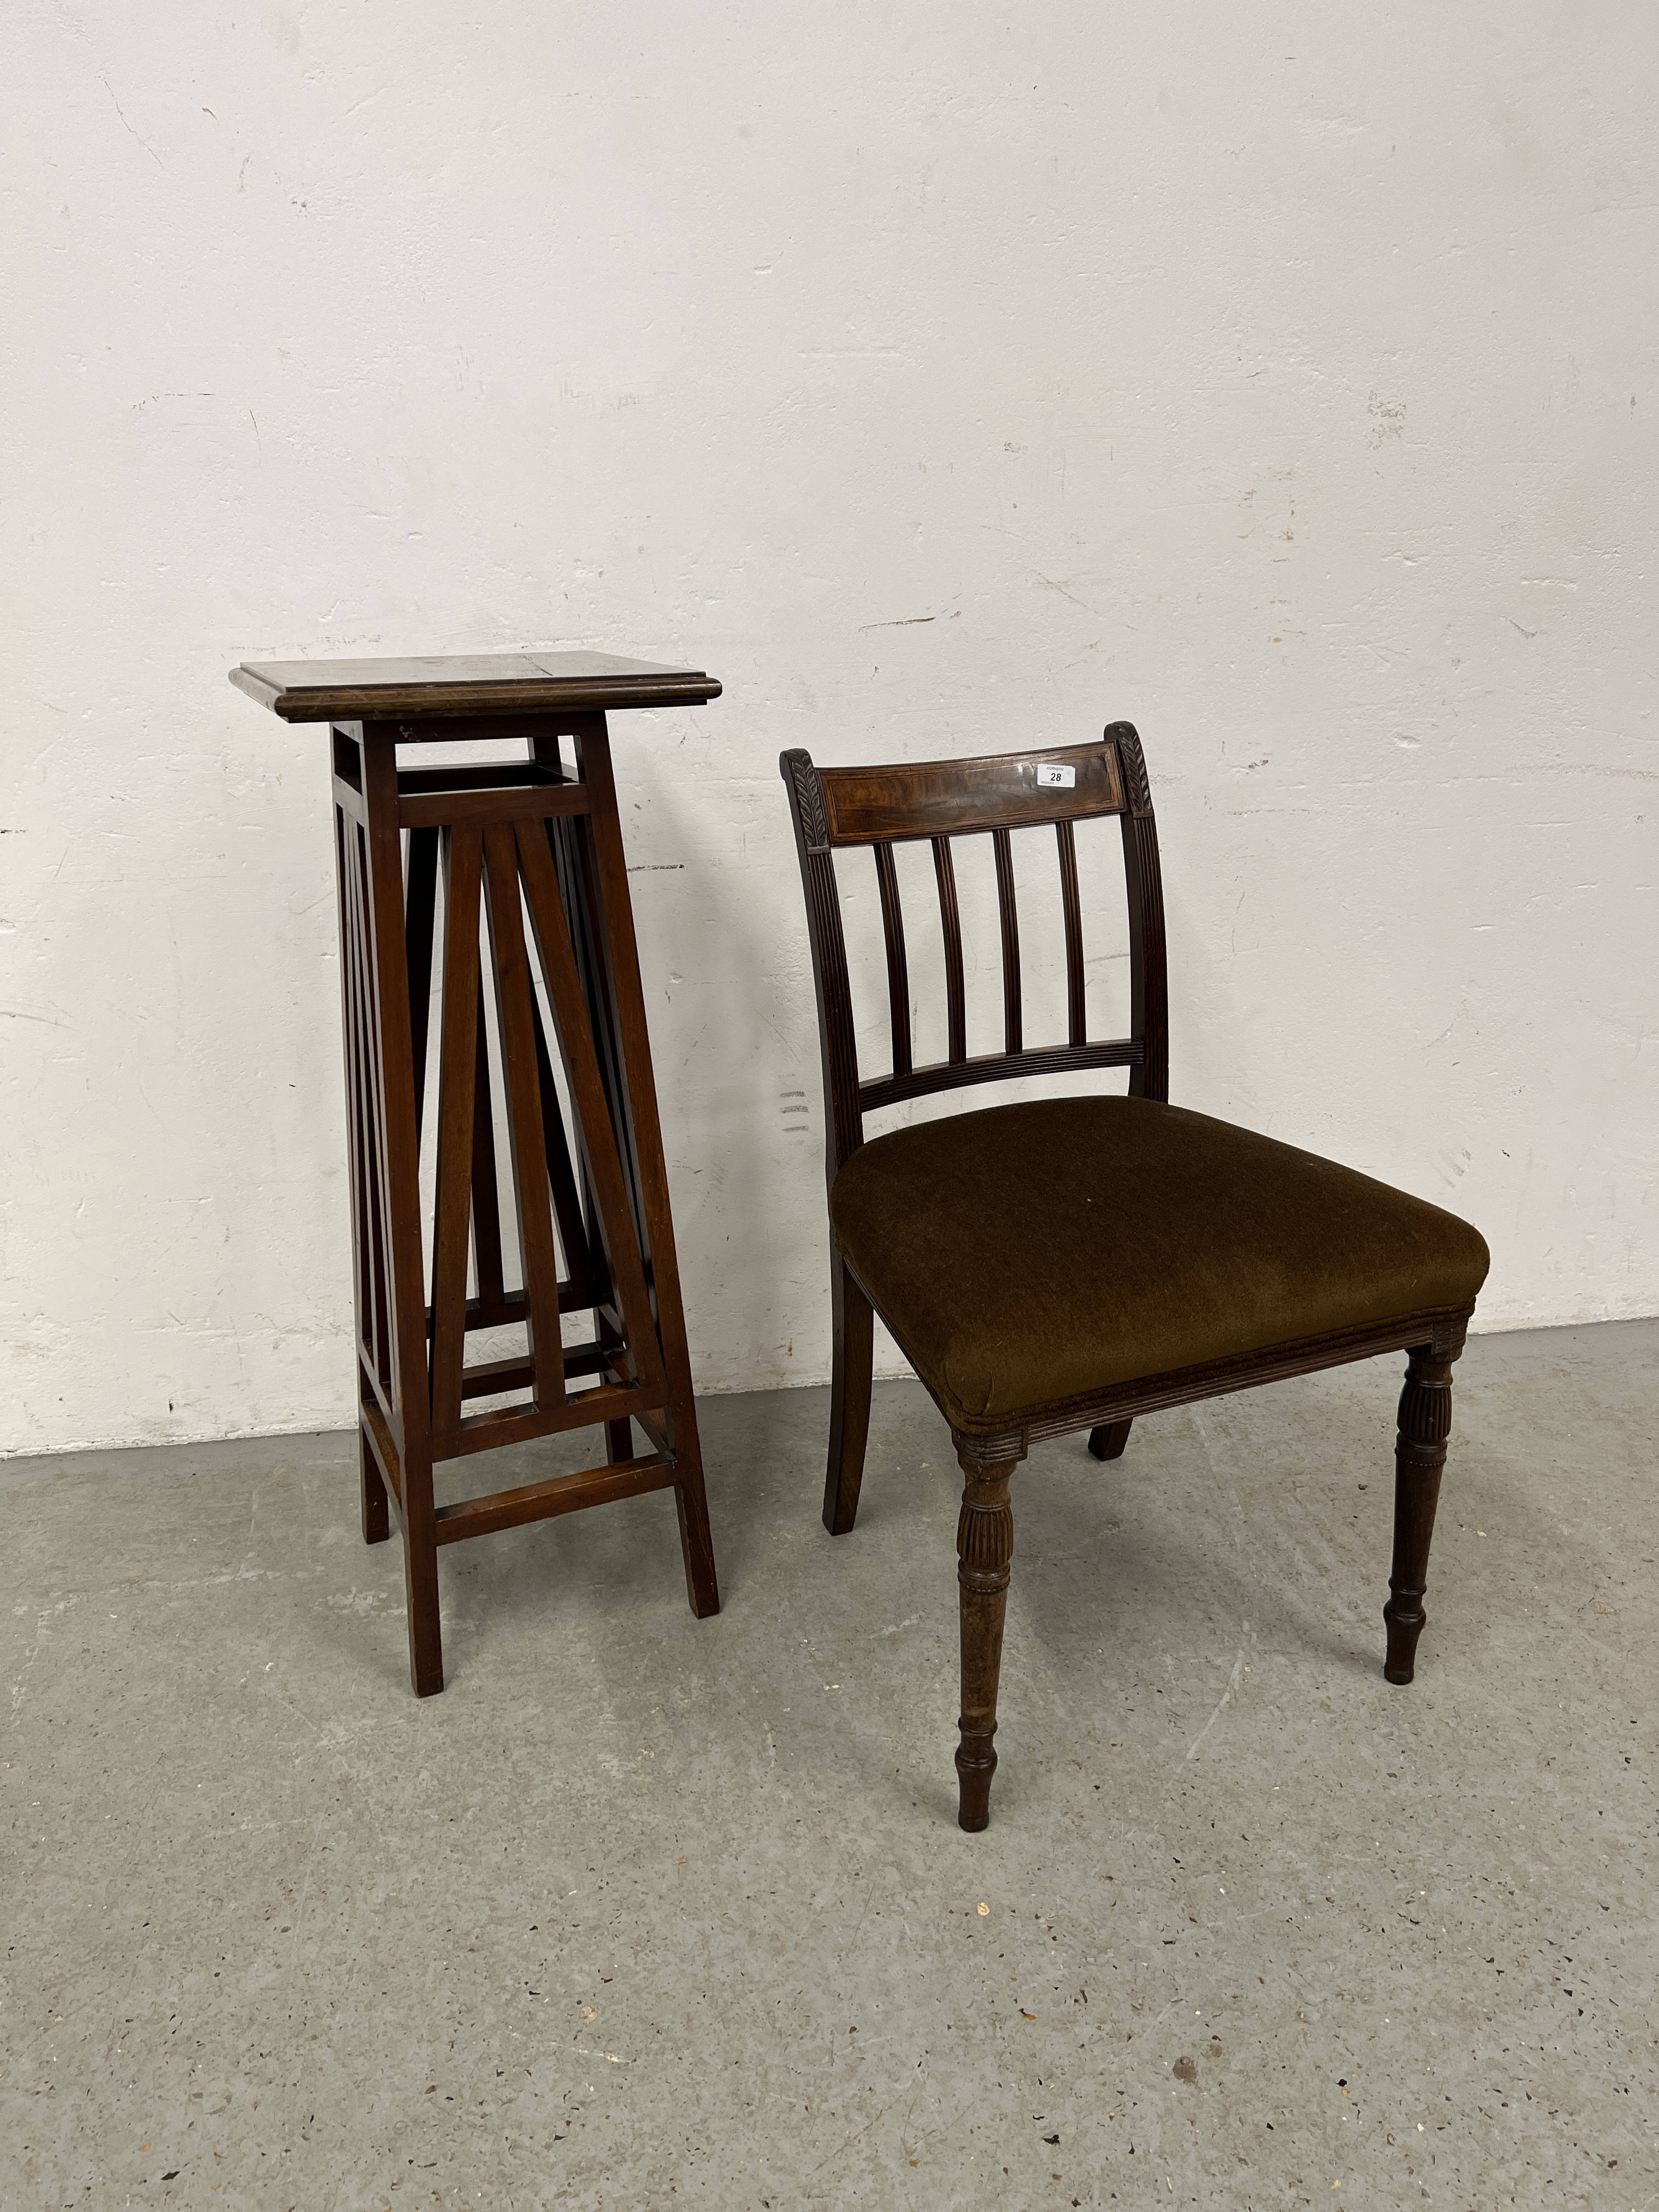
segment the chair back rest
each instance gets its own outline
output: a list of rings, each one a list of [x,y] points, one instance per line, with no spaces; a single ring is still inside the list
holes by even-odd
[[[819,1021],[826,1100],[826,1167],[830,1181],[863,1141],[863,1115],[907,1098],[976,1083],[1087,1068],[1127,1066],[1130,1096],[1167,1099],[1167,988],[1164,932],[1156,829],[1139,739],[1132,725],[1116,722],[1095,743],[1002,756],[868,768],[818,769],[805,750],[785,751],[779,761],[790,800],[805,896]],[[1121,817],[1129,922],[1131,1035],[1091,1042],[1086,1032],[1083,928],[1074,832],[1077,821],[1112,815]],[[1064,1043],[1028,1045],[1024,1041],[1012,832],[1050,826],[1055,834],[1065,942],[1068,1036]],[[834,851],[854,845],[872,848],[884,932],[892,1044],[891,1073],[861,1081]],[[951,841],[978,834],[993,839],[1002,948],[1004,1050],[969,1056],[963,945]],[[945,1061],[915,1065],[903,921],[892,847],[924,839],[932,845],[945,955],[948,1048]]]

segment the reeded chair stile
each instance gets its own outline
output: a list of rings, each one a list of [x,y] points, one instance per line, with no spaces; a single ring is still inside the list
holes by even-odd
[[[803,750],[782,755],[806,900],[824,1076],[834,1335],[831,1425],[823,1518],[837,1536],[854,1526],[870,1415],[873,1313],[881,1316],[949,1422],[965,1483],[957,1538],[963,1692],[957,1758],[963,1828],[987,1825],[1003,1626],[1013,1549],[1010,1478],[1034,1440],[1086,1430],[1096,1458],[1117,1458],[1139,1414],[1395,1349],[1411,1355],[1398,1419],[1396,1522],[1385,1674],[1395,1683],[1412,1680],[1434,1510],[1449,1425],[1449,1379],[1489,1259],[1479,1233],[1449,1214],[1327,1160],[1169,1104],[1166,961],[1158,838],[1141,747],[1133,726],[1119,722],[1091,744],[951,762],[820,770]],[[1089,821],[1115,816],[1121,829],[1129,921],[1130,1027],[1126,1037],[1090,1038],[1076,834]],[[1066,1034],[1064,1042],[1027,1042],[1012,839],[1030,831],[1053,837],[1065,951]],[[860,1077],[835,853],[860,846],[872,849],[883,921],[891,1040],[890,1073]],[[992,840],[1002,951],[1001,1049],[970,1053],[953,838],[982,836]],[[896,844],[931,845],[944,959],[947,1056],[917,1066]],[[1018,1077],[1125,1068],[1127,1096],[1046,1098],[957,1115],[866,1139],[865,1115],[923,1094]]]

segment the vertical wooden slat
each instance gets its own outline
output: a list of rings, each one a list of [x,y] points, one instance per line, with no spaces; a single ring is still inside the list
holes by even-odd
[[[1005,1007],[1005,1049],[1012,1054],[1023,1049],[1022,986],[1017,909],[1010,830],[1002,827],[993,832],[1000,921]]]
[[[335,811],[337,914],[340,938],[340,967],[347,1117],[348,1163],[353,1234],[354,1300],[357,1336],[377,1374],[380,1358],[375,1341],[361,1080],[360,969],[355,876],[356,825],[337,805]]]
[[[509,1148],[524,1273],[524,1294],[534,1378],[533,1400],[538,1410],[551,1410],[566,1403],[550,1187],[534,1051],[532,982],[523,923],[517,841],[511,823],[489,826],[483,833],[485,885],[510,1139]],[[526,825],[538,840],[545,838],[541,823]]]
[[[494,1109],[483,1003],[481,993],[477,1000],[471,1167],[472,1232],[478,1297],[482,1305],[500,1304],[505,1297]]]
[[[453,1452],[461,1413],[465,1335],[467,1266],[473,1173],[477,1038],[479,994],[479,902],[483,839],[477,830],[455,830],[445,842],[445,950],[439,1072],[436,1189],[433,1267],[432,1419],[434,1448],[440,1457]]]
[[[872,847],[880,897],[886,951],[892,1045],[892,1069],[895,1075],[909,1073],[913,1064],[909,989],[900,894],[891,845],[879,842]]]
[[[578,976],[586,1004],[602,1088],[606,1099],[648,1298],[653,1279],[652,1233],[644,1203],[631,1115],[625,1056],[619,1032],[605,915],[600,902],[599,865],[592,821],[576,819],[552,824],[558,875]]]
[[[1070,821],[1060,821],[1056,827],[1064,919],[1068,1008],[1068,1041],[1074,1045],[1087,1042],[1086,1012],[1080,899],[1073,828]]]
[[[410,982],[410,1020],[416,1139],[418,1143],[423,1120],[431,987],[439,831],[434,827],[412,830],[408,836],[405,875],[405,933]]]
[[[547,1160],[556,1230],[569,1271],[568,1285],[579,1305],[592,1303],[597,1295],[594,1263],[566,1131],[562,1104],[558,1093],[539,1005],[532,995],[532,1017]]]
[[[931,840],[939,890],[946,973],[949,1062],[958,1063],[966,1059],[965,1017],[965,990],[960,921],[950,838],[937,836]]]
[[[618,1156],[648,1298],[654,1308],[652,1243],[638,1172],[606,947],[605,917],[599,906],[598,871],[590,823],[580,818],[559,818],[546,825],[604,1094],[617,1141]],[[599,1231],[595,1194],[584,1157],[580,1164],[591,1288],[597,1305],[613,1294],[615,1286],[599,1282],[605,1245]],[[551,732],[532,740],[532,755],[538,765],[569,782],[560,734]],[[603,716],[574,717],[566,727],[576,738],[577,782],[586,781],[582,737],[604,729]]]
[[[518,848],[527,901],[595,1205],[596,1227],[617,1297],[629,1355],[642,1382],[654,1386],[661,1378],[660,1356],[629,1198],[550,844],[541,823],[525,823],[519,831]]]
[[[357,1072],[363,1145],[366,1244],[374,1371],[383,1387],[391,1392],[393,1376],[393,1351],[390,1318],[391,1291],[383,1152],[382,1093],[379,1060],[380,1042],[374,1019],[376,1000],[369,957],[368,876],[365,831],[354,823],[348,833],[356,933],[358,947]]]

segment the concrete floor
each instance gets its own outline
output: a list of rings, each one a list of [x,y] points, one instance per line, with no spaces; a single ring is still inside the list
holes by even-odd
[[[669,2206],[1652,2206],[1656,2197],[1654,1450],[1659,1322],[1474,1340],[1465,1357],[1415,1687],[1382,1680],[1395,1359],[1146,1419],[1108,1469],[1073,1442],[1042,1448],[1021,1473],[993,1826],[973,1838],[953,1826],[956,1477],[944,1428],[914,1384],[879,1389],[860,1530],[836,1543],[817,1519],[827,1396],[821,1390],[707,1401],[702,1415],[726,1612],[701,1625],[685,1609],[671,1502],[652,1498],[458,1547],[442,1557],[449,1689],[422,1705],[408,1692],[398,1554],[359,1542],[351,1445],[339,1435],[8,1463],[4,1941],[0,2203],[9,2207]]]

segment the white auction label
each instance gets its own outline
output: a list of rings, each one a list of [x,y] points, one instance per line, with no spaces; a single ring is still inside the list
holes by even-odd
[[[1039,787],[1073,789],[1076,786],[1076,771],[1074,764],[1038,763],[1036,773],[1036,781]]]

